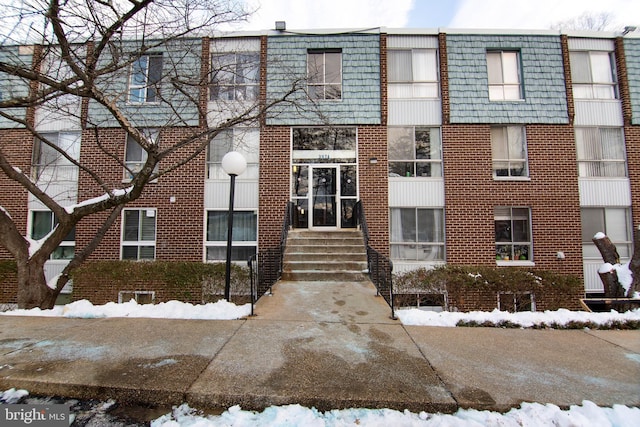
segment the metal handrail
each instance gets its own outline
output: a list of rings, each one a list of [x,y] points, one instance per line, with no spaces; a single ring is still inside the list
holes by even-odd
[[[362,232],[367,256],[367,263],[369,276],[376,288],[378,295],[382,296],[391,308],[391,318],[396,320],[394,305],[394,298],[392,274],[393,270],[393,264],[391,260],[369,245],[370,236],[363,205],[361,201],[358,201],[355,206],[358,224]]]
[[[251,256],[248,261],[248,265],[250,272],[251,300],[251,315],[254,316],[254,305],[260,297],[268,292],[271,294],[273,285],[282,277],[284,253],[286,247],[286,243],[288,236],[288,232],[292,224],[294,206],[293,202],[288,202],[285,208],[284,216],[280,239],[279,246],[264,249]]]

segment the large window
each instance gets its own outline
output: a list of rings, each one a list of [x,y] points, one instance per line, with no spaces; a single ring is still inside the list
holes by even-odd
[[[216,54],[212,55],[211,70],[210,100],[216,100],[243,101],[253,101],[258,98],[260,57],[259,52],[249,52],[245,53],[230,53]]]
[[[135,60],[131,67],[129,86],[129,102],[134,103],[159,102],[160,88],[160,83],[162,75],[162,55],[158,54],[154,55],[144,55]]]
[[[124,180],[132,180],[135,176],[142,168],[146,162],[148,157],[148,153],[132,136],[128,134],[125,149],[125,163]],[[142,131],[144,135],[151,143],[157,143],[159,134],[157,129],[146,129]],[[157,164],[156,168],[153,172],[157,171]]]
[[[442,156],[440,132],[440,128],[416,127],[389,127],[388,132],[388,147],[389,175],[393,177],[442,177]]]
[[[388,50],[388,95],[390,99],[425,98],[438,98],[438,70],[437,51],[434,49],[413,49],[399,50]]]
[[[257,215],[255,211],[234,211],[233,218],[233,227],[232,234],[233,244],[231,254],[231,259],[235,261],[247,261],[250,257],[256,253],[257,243]],[[206,240],[205,245],[207,261],[221,261],[226,259],[226,251],[228,224],[228,211],[207,211]]]
[[[327,50],[323,51],[309,50],[307,60],[308,92],[311,99],[322,100],[340,100],[342,97],[342,54],[340,50]]]
[[[391,257],[396,260],[417,261],[445,261],[444,235],[444,218],[443,209],[407,208],[391,208]]]
[[[520,69],[520,56],[518,52],[512,51],[487,51],[487,65],[489,88],[489,99],[493,101],[515,100],[519,100],[523,99],[521,84]]]
[[[31,215],[30,238],[34,240],[39,240],[44,238],[55,228],[59,221],[51,211],[31,211]],[[75,252],[75,228],[63,238],[63,240],[50,256],[50,259],[60,259],[64,260],[73,259]]]
[[[528,177],[526,140],[524,127],[520,126],[497,126],[491,128],[491,141],[492,151],[493,173],[494,177],[499,178]]]
[[[583,257],[587,259],[603,259],[592,240],[597,233],[605,233],[616,246],[617,251],[620,257],[624,259],[629,259],[632,254],[632,235],[631,216],[629,208],[613,207],[594,207],[590,208],[581,208],[581,214]]]
[[[626,162],[625,145],[622,130],[621,128],[594,128],[585,127],[575,129],[579,175],[582,177],[626,177]]]
[[[238,176],[237,179],[242,180],[257,180],[259,177],[259,133],[258,129],[250,128],[236,128],[223,131],[210,141],[207,153],[207,179],[215,179],[228,180],[229,177],[222,168],[222,159],[227,152],[234,151],[238,151],[244,156],[247,163],[247,168],[244,173]]]
[[[615,74],[615,62],[613,58],[613,53],[604,51],[575,51],[570,53],[571,74],[574,98],[579,99],[615,99],[617,95],[617,90]]]
[[[501,207],[496,207],[494,213],[496,256],[496,260],[501,261],[532,261],[532,245],[530,219],[530,212],[528,208]]]
[[[155,259],[156,237],[156,209],[127,209],[123,211],[122,238],[122,260],[151,260]]]
[[[44,140],[36,139],[34,145],[32,164],[32,170],[36,181],[44,182],[59,181],[69,181],[76,182],[78,175],[78,167],[75,165],[59,151],[55,147],[67,154],[72,159],[78,161],[80,153],[80,132],[61,132],[59,133],[43,133],[42,136]]]

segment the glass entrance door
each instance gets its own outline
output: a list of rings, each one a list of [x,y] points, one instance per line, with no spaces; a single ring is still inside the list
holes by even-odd
[[[294,164],[292,168],[292,200],[295,205],[295,209],[292,220],[295,228],[332,228],[336,229],[356,227],[355,207],[358,197],[357,174],[357,168],[355,164]]]
[[[313,227],[338,227],[337,204],[337,182],[338,180],[337,167],[333,166],[329,167],[321,166],[323,167],[311,167],[312,172],[311,205],[311,221]]]

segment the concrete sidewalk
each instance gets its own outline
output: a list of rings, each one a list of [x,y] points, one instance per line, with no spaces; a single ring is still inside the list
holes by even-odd
[[[274,288],[274,295],[263,297],[256,306],[256,316],[245,320],[219,321],[112,318],[108,319],[73,319],[0,316],[0,391],[13,387],[27,389],[32,394],[80,398],[115,399],[120,402],[164,406],[186,403],[201,409],[222,409],[239,403],[244,409],[259,409],[272,405],[296,403],[324,410],[350,407],[391,408],[400,410],[453,412],[460,407],[503,411],[527,401],[567,406],[589,400],[601,406],[640,406],[640,331],[532,330],[473,328],[408,327],[390,318],[390,309],[369,282],[279,282]]]

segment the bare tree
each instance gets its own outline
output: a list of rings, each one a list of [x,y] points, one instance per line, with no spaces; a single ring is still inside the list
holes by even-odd
[[[221,25],[244,20],[248,13],[232,0],[24,0],[20,1],[2,0],[1,6],[6,13],[0,22],[0,74],[0,127],[18,129],[31,135],[29,144],[34,144],[32,170],[23,170],[15,164],[13,141],[0,137],[0,178],[24,189],[55,217],[55,227],[38,241],[25,237],[8,209],[0,205],[0,243],[16,260],[18,272],[18,306],[50,308],[69,279],[69,273],[83,263],[97,247],[126,204],[140,197],[149,183],[181,167],[200,155],[216,135],[237,125],[255,123],[276,105],[291,102],[300,88],[299,81],[292,81],[290,90],[277,99],[253,98],[244,102],[218,103],[213,112],[207,101],[207,88],[226,64],[221,64],[219,70],[209,69],[210,63],[201,60],[207,37]],[[103,221],[88,244],[75,248],[71,259],[53,286],[48,286],[44,273],[44,265],[82,218],[101,213]],[[83,136],[94,135],[87,139],[102,156],[127,173],[130,180],[125,183],[105,177],[103,168],[80,157],[74,137],[59,138],[44,130],[50,124],[62,119],[75,121]],[[87,177],[101,192],[102,196],[70,204],[54,187],[55,176],[62,170],[64,165],[74,173]],[[132,164],[124,161],[122,155],[103,143],[100,130],[108,127],[121,129],[141,148],[139,162]],[[163,129],[176,128],[182,129],[167,142],[162,137]],[[145,77],[139,81],[134,77],[137,72]],[[161,66],[152,62],[162,56]],[[153,101],[153,110],[143,101]]]
[[[614,25],[613,20],[613,15],[608,12],[585,12],[576,17],[554,23],[551,26],[552,29],[563,30],[574,30],[597,31],[603,31],[612,30]]]
[[[604,293],[606,298],[633,298],[635,293],[640,293],[640,249],[640,228],[635,228],[633,241],[635,250],[628,265],[621,265],[620,258],[616,247],[607,236],[602,233],[596,234],[592,240],[602,256],[604,263],[598,272],[604,286]]]

